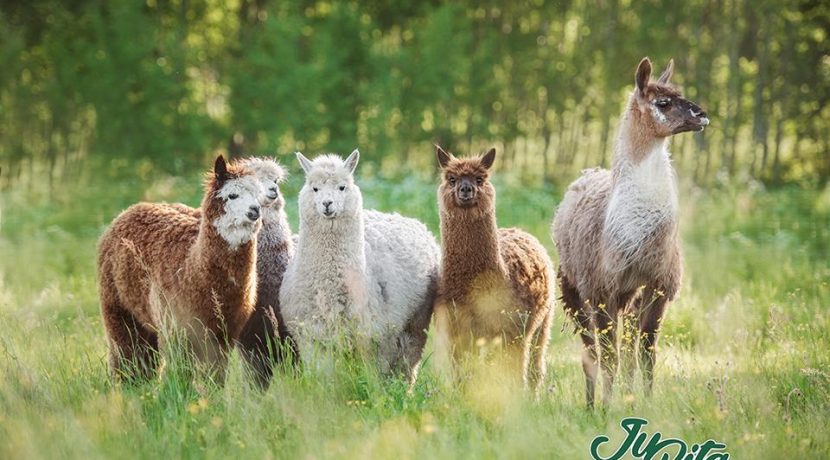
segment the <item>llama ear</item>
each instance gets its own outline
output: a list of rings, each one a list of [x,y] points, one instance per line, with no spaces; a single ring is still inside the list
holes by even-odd
[[[643,94],[648,85],[652,70],[652,66],[650,61],[648,57],[644,57],[639,64],[636,73],[635,78],[636,86],[640,93]]]
[[[674,60],[671,58],[666,68],[659,78],[658,82],[661,84],[667,84],[672,76],[674,67]]]
[[[301,152],[297,151],[299,152],[295,152],[295,154],[302,168],[307,175],[310,172],[312,168],[312,164],[310,160],[304,156]]]
[[[452,159],[453,157],[439,146],[435,144],[437,159],[441,168],[446,168]]]
[[[349,156],[345,161],[345,166],[351,174],[353,174],[357,166],[359,160],[360,154],[358,149],[355,149]]]
[[[228,175],[227,165],[223,155],[219,155],[215,161],[214,168],[214,172],[215,176],[219,181],[223,181],[227,179]]]
[[[494,162],[496,154],[496,148],[491,148],[488,152],[481,157],[481,162],[482,166],[489,170],[492,166]]]

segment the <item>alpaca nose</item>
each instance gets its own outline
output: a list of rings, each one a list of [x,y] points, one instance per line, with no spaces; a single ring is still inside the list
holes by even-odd
[[[459,194],[462,199],[467,199],[472,198],[473,192],[473,185],[468,182],[464,180],[459,187]]]
[[[328,210],[329,206],[331,206],[332,202],[331,200],[327,200],[322,202],[323,206]]]
[[[248,212],[247,213],[247,217],[252,221],[256,221],[260,216],[260,207],[256,205],[251,205]]]

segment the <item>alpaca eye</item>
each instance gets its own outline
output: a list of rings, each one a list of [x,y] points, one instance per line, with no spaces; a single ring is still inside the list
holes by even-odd
[[[318,188],[317,187],[313,187],[313,191],[316,192],[318,192]]]
[[[452,177],[450,177],[449,176],[448,181],[451,186],[454,186],[456,182],[456,178]]]
[[[483,183],[483,178],[481,177],[477,177],[476,181],[477,183],[477,185],[481,186]]]
[[[339,188],[340,191],[344,191],[345,190],[345,186],[341,185]]]
[[[661,108],[665,108],[669,106],[670,104],[670,99],[657,99],[654,104],[658,107]]]
[[[229,199],[234,200],[238,198],[240,196],[237,194],[233,193],[228,196]]]

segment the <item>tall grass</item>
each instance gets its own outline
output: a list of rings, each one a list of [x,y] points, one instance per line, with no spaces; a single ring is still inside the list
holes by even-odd
[[[646,401],[638,390],[619,388],[608,412],[585,411],[579,342],[559,310],[549,354],[550,383],[538,402],[483,375],[473,375],[467,384],[447,388],[437,378],[428,348],[419,381],[410,395],[403,380],[383,378],[361,360],[341,356],[331,373],[278,374],[265,395],[251,388],[235,355],[224,387],[192,380],[186,362],[170,358],[165,372],[156,380],[133,387],[116,386],[108,378],[105,341],[98,310],[94,265],[97,236],[119,211],[139,199],[199,202],[201,191],[198,177],[179,178],[148,175],[139,179],[108,177],[82,180],[81,186],[42,196],[34,190],[11,190],[0,198],[0,458],[225,458],[229,456],[257,458],[416,458],[587,458],[591,438],[604,433],[620,440],[619,419],[633,414],[649,419],[649,428],[693,443],[712,438],[725,443],[734,458],[830,458],[830,319],[827,314],[830,297],[830,191],[791,189],[767,191],[752,183],[725,184],[706,190],[684,185],[681,200],[686,277],[680,296],[667,315],[659,353],[654,397]],[[556,258],[547,230],[562,188],[528,183],[503,171],[496,175],[500,225],[521,226],[536,235]],[[437,234],[436,179],[417,175],[384,177],[366,168],[360,182],[367,207],[398,211],[423,220]],[[297,173],[283,189],[296,230],[296,195],[303,178]]]

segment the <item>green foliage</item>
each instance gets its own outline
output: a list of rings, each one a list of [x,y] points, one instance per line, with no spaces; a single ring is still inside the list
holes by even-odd
[[[830,119],[829,6],[804,0],[648,2],[478,2],[408,1],[359,2],[244,0],[229,3],[213,0],[124,2],[42,0],[0,3],[0,130],[0,162],[4,167],[3,184],[67,177],[89,160],[124,159],[135,165],[147,160],[167,172],[188,173],[212,151],[275,153],[364,150],[366,159],[377,163],[421,165],[431,162],[430,143],[438,142],[453,150],[472,151],[495,144],[534,178],[567,179],[582,167],[609,162],[615,126],[639,59],[648,54],[660,68],[673,56],[677,62],[676,82],[711,114],[712,125],[704,134],[680,136],[672,146],[679,169],[698,183],[713,183],[717,173],[755,177],[766,183],[827,181],[830,176],[826,123]]]

